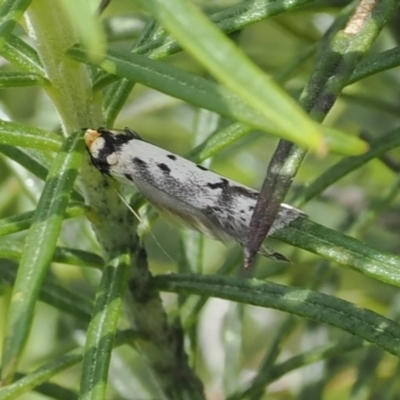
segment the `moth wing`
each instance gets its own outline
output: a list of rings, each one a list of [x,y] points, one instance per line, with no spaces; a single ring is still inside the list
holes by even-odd
[[[204,234],[213,239],[226,243],[235,239],[222,230],[220,227],[219,221],[212,221],[206,214],[194,209],[192,213],[177,213],[176,210],[172,211],[156,203],[152,202],[150,203],[155,207],[162,218],[180,228],[192,229]]]
[[[226,241],[229,239],[234,240],[243,247],[248,231],[248,225],[238,217],[231,213],[227,213],[226,210],[221,212],[213,213],[210,215],[207,214],[207,221],[212,221],[210,225],[214,228],[214,233],[213,237],[219,240]],[[273,259],[277,261],[286,262],[290,262],[290,260],[282,254],[270,248],[263,244],[257,252],[267,258]]]

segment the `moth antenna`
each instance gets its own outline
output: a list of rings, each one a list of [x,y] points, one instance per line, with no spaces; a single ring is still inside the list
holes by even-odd
[[[121,200],[127,207],[132,213],[140,223],[144,224],[153,240],[154,240],[156,244],[167,258],[168,258],[175,264],[177,264],[177,262],[162,246],[156,237],[151,231],[151,228],[130,205],[120,193],[114,188],[118,196]]]

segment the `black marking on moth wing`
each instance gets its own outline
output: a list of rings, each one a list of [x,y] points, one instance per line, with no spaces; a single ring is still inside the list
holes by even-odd
[[[163,163],[160,163],[156,165],[158,166],[158,167],[164,174],[169,175],[171,171],[171,170],[167,165]]]
[[[221,190],[218,194],[218,200],[216,205],[204,207],[203,211],[204,215],[218,228],[217,231],[221,231],[232,238],[241,243],[245,240],[247,230],[248,232],[247,219],[242,215],[249,212],[249,210],[242,209],[239,211],[243,217],[238,218],[236,209],[237,205],[236,200],[245,198],[254,201],[254,205],[258,195],[257,192],[238,185],[226,179],[221,177],[220,180],[214,183],[207,183],[206,186],[213,190]],[[252,210],[255,206],[250,206]]]
[[[230,202],[236,197],[245,197],[251,199],[256,200],[258,196],[258,193],[250,190],[244,187],[240,186],[231,185],[231,184],[226,178],[221,178],[220,182],[214,183],[207,183],[207,186],[212,189],[221,189],[221,195],[220,193],[219,203],[225,204]]]
[[[125,178],[133,182],[133,178],[132,177],[129,173],[125,173],[124,176]]]
[[[138,157],[132,157],[132,162],[135,167],[140,174],[141,178],[142,179],[150,184],[155,185],[154,178],[149,168],[149,166],[147,162]]]
[[[208,171],[209,170],[205,167],[201,165],[197,165],[199,164],[195,165],[198,166],[196,167],[204,171]]]
[[[168,154],[167,157],[170,159],[175,161],[177,158],[176,156],[172,154]]]
[[[207,183],[207,186],[212,189],[222,189],[223,192],[226,191],[229,186],[229,182],[227,179],[223,178],[221,178],[221,181],[216,183]]]
[[[124,131],[110,130],[106,128],[101,127],[96,130],[104,141],[104,145],[99,151],[95,159],[91,154],[91,159],[93,164],[97,168],[103,173],[109,174],[110,166],[107,161],[108,156],[114,153],[119,151],[124,145],[132,140],[141,140],[141,138],[134,132],[128,129]]]
[[[255,200],[257,200],[258,196],[258,193],[254,191],[251,191],[244,187],[238,186],[231,186],[230,189],[233,194],[238,195],[249,198]]]
[[[235,217],[234,212],[228,204],[222,207],[212,206],[208,206],[203,209],[203,213],[206,218],[210,221],[210,225],[214,227],[213,231],[214,233],[214,238],[221,240],[224,240],[228,237],[241,243],[246,236],[246,234],[248,227],[243,223],[241,228],[238,227],[238,222]]]
[[[142,169],[145,168],[147,168],[147,163],[138,157],[133,157],[132,160],[133,164]]]

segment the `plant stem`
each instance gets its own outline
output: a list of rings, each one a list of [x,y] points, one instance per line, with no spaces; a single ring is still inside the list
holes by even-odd
[[[139,346],[142,353],[149,362],[160,387],[168,399],[204,399],[202,384],[190,368],[183,347],[183,338],[180,330],[169,325],[158,291],[149,290],[149,283],[152,277],[148,268],[145,251],[140,246],[135,230],[136,222],[134,217],[126,206],[121,201],[115,188],[107,183],[102,175],[90,165],[88,157],[81,170],[81,176],[85,190],[85,199],[93,211],[91,219],[96,235],[108,258],[128,248],[132,256],[132,262],[130,268],[129,294],[125,302],[131,318],[132,325],[148,339],[144,346]],[[47,90],[59,114],[64,132],[68,133],[84,127],[96,127],[102,125],[101,106],[100,99],[93,96],[91,80],[85,66],[66,57],[66,50],[77,42],[71,22],[59,2],[51,0],[41,0],[32,4],[27,17],[30,33],[37,43],[39,53],[49,80],[52,84]]]

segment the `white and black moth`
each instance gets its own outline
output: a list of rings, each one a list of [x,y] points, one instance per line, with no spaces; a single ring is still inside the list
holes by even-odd
[[[258,196],[258,192],[170,152],[142,140],[137,133],[128,128],[124,130],[109,130],[104,127],[96,130],[88,129],[85,133],[85,143],[94,166],[102,172],[127,185],[134,185],[162,214],[166,213],[190,227],[207,235],[212,238],[223,241],[232,239],[243,246],[245,242],[251,218]],[[303,214],[301,211],[282,203],[271,230],[270,234],[282,228]],[[259,252],[265,256],[281,260],[287,260],[284,256],[263,246]]]

